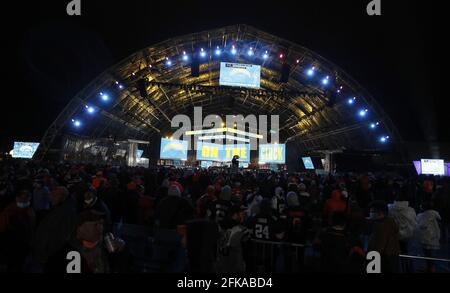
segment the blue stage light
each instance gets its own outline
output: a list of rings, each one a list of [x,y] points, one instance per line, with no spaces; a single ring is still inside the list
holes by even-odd
[[[72,118],[72,122],[74,126],[78,128],[79,127],[81,126],[81,121],[73,119]]]
[[[85,107],[87,112],[90,114],[93,114],[95,112],[95,108],[91,107],[93,106],[88,106],[86,105]]]
[[[385,143],[388,141],[389,137],[390,136],[383,136],[381,137],[380,138],[380,142]]]
[[[220,49],[218,45],[215,51],[215,53],[218,57],[221,53],[221,50]]]
[[[268,52],[269,51],[265,51],[264,56],[263,54],[263,59],[267,59],[269,57]]]
[[[231,52],[234,56],[237,52],[237,51],[234,45],[233,44],[231,51]]]
[[[322,83],[323,85],[327,85],[329,82],[329,76],[326,76],[323,80],[322,78]]]
[[[249,56],[253,56],[254,53],[252,48],[250,48],[247,53]]]
[[[185,51],[183,51],[183,58],[182,56],[183,61],[188,61],[189,58]]]
[[[102,100],[104,101],[108,101],[109,100],[109,96],[108,95],[101,92],[100,95]]]
[[[315,71],[315,67],[311,67],[313,68],[308,69],[306,73],[307,75],[311,77],[312,76],[314,75]]]
[[[206,53],[202,47],[201,49],[200,56],[202,57],[206,57]]]
[[[363,109],[359,111],[359,115],[362,117],[366,116],[366,115],[368,111],[367,109]]]

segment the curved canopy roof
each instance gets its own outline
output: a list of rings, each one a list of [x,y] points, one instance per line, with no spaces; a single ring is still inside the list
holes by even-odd
[[[38,152],[40,157],[46,153],[57,136],[68,133],[94,138],[113,136],[116,140],[129,139],[150,140],[173,133],[170,123],[173,116],[180,114],[192,116],[194,107],[202,106],[203,118],[208,114],[227,115],[241,114],[245,115],[279,115],[281,142],[294,142],[300,150],[369,149],[382,147],[378,140],[382,136],[389,136],[390,142],[399,140],[399,135],[388,117],[366,90],[337,66],[315,53],[301,46],[246,25],[236,25],[213,30],[177,37],[140,50],[103,73],[77,94],[49,128],[41,142]],[[261,89],[219,87],[220,61],[261,65]],[[192,77],[190,62],[195,57],[200,60],[199,77]],[[284,63],[289,66],[289,76],[287,82],[280,82]],[[146,96],[139,89],[139,80],[146,80]],[[78,119],[83,126],[76,128],[72,123]],[[96,115],[91,115],[85,110],[91,106]],[[314,75],[308,76],[308,70],[314,67]],[[358,111],[366,109],[366,115],[360,116]],[[327,75],[329,83],[325,86],[322,82]],[[377,122],[376,129],[371,129],[369,124]],[[202,49],[206,53],[203,58],[198,54]],[[190,60],[183,60],[184,51]],[[236,54],[230,53],[234,45]],[[215,54],[218,47],[221,55]],[[355,97],[351,105],[348,100]],[[250,57],[248,50],[254,52]]]

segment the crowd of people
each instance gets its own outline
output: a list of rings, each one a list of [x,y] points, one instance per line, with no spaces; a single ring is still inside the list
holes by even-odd
[[[312,172],[295,173],[249,170],[239,170],[159,167],[151,168],[102,166],[97,165],[6,160],[0,162],[0,272],[66,272],[68,263],[67,254],[71,251],[80,252],[82,272],[133,272],[134,256],[126,242],[113,233],[114,224],[123,223],[151,227],[153,240],[152,259],[161,272],[257,272],[259,263],[275,272],[301,271],[305,269],[305,248],[310,246],[317,255],[316,272],[366,272],[367,251],[376,251],[381,254],[381,272],[412,272],[411,264],[406,261],[400,262],[399,254],[407,254],[412,240],[418,240],[424,256],[434,257],[442,244],[447,244],[450,215],[450,183],[447,177],[400,176],[392,174],[329,174],[321,177]],[[264,257],[257,245],[271,245],[273,258]],[[436,271],[435,262],[428,261],[425,270],[431,272]]]

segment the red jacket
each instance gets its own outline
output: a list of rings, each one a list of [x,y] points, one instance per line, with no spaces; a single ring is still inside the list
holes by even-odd
[[[327,200],[325,205],[324,214],[327,218],[328,217],[334,212],[339,211],[345,211],[347,206],[347,202],[343,200],[341,196],[341,192],[338,190],[334,190],[331,195],[331,198]]]

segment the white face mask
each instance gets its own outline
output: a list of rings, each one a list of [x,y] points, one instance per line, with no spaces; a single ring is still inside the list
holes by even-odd
[[[94,202],[95,198],[92,198],[88,200],[84,200],[84,201],[86,205],[90,205]]]
[[[28,202],[17,202],[17,206],[20,208],[28,208],[30,205],[30,201],[26,201]]]

